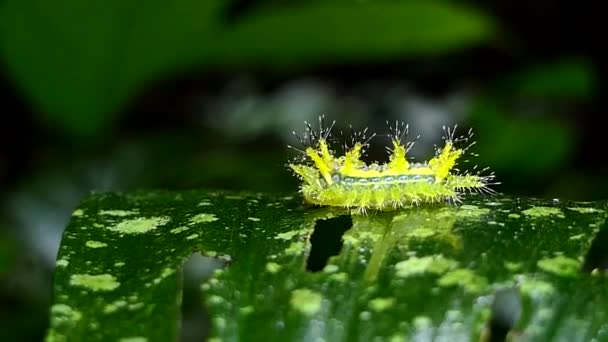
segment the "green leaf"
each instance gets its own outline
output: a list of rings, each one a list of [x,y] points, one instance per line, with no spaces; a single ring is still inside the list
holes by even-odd
[[[577,141],[576,132],[564,122],[554,118],[512,118],[494,103],[481,103],[477,111],[479,115],[474,122],[485,129],[478,136],[480,163],[491,166],[498,173],[506,174],[506,177],[513,177],[512,181],[516,182],[523,174],[530,179],[541,179],[549,173],[554,172],[564,164],[575,149]],[[541,131],[543,136],[538,136]]]
[[[515,73],[504,79],[499,89],[503,92],[512,96],[517,96],[523,99],[538,99],[566,101],[581,100],[587,100],[594,95],[598,86],[593,65],[588,61],[581,58],[570,58],[533,66]]]
[[[506,184],[517,187],[520,192],[546,182],[575,155],[580,138],[568,115],[579,110],[571,105],[589,100],[596,92],[597,84],[592,65],[582,58],[565,58],[551,62],[532,66],[511,72],[506,76],[495,82],[476,98],[471,113],[471,125],[480,129],[477,139],[480,164],[490,165],[495,172],[502,175],[501,180]],[[564,194],[564,187],[558,192]]]
[[[17,84],[35,107],[37,114],[44,115],[48,124],[74,136],[82,138],[98,134],[116,118],[119,112],[144,83],[170,70],[174,71],[199,58],[214,28],[219,7],[224,3],[216,0],[208,1],[182,0],[169,4],[165,1],[87,1],[67,0],[58,2],[29,0],[9,0],[0,2],[0,51]]]
[[[262,194],[233,194],[193,191],[92,195],[79,206],[65,232],[57,261],[49,341],[77,340],[98,341],[169,341],[177,338],[180,317],[181,265],[195,251],[230,262],[227,268],[216,271],[200,288],[211,315],[213,340],[303,340],[356,341],[420,339],[478,340],[490,320],[512,326],[522,340],[554,340],[583,341],[605,338],[608,323],[606,277],[597,271],[588,273],[595,265],[589,260],[581,267],[585,255],[605,219],[605,202],[581,203],[507,198],[469,199],[461,206],[438,205],[424,206],[362,216],[328,208],[304,209],[298,197],[280,198]],[[310,235],[322,235],[312,241],[328,240],[330,232],[351,227],[344,233],[342,249],[319,272],[306,271],[308,254],[320,253],[318,243],[311,245]]]
[[[0,277],[2,277],[9,273],[9,271],[13,268],[17,254],[16,242],[9,238],[6,234],[0,233]],[[0,224],[0,232],[5,227]]]
[[[309,64],[313,63],[394,58],[398,56],[422,56],[435,55],[469,47],[491,38],[495,30],[491,19],[478,11],[452,3],[437,1],[372,1],[357,3],[320,1],[298,6],[292,6],[281,9],[269,8],[257,11],[240,20],[232,27],[227,30],[226,38],[222,40],[220,57],[222,62],[250,63],[255,62],[266,65],[287,64]]]
[[[135,1],[66,1],[6,0],[0,3],[0,50],[15,82],[49,124],[63,132],[82,138],[98,134],[113,123],[128,102],[149,82],[191,68],[199,70],[225,68],[235,65],[264,66],[307,65],[411,56],[431,55],[462,49],[489,39],[494,29],[490,18],[475,10],[447,2],[431,1],[370,1],[361,3],[316,1],[285,7],[269,7],[244,17],[231,20],[225,17],[226,0]]]

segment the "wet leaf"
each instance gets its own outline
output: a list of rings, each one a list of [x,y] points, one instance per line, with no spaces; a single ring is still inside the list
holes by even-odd
[[[233,194],[191,191],[93,195],[82,203],[65,231],[57,263],[49,340],[128,341],[175,341],[180,321],[181,265],[195,251],[227,261],[228,267],[219,270],[201,285],[203,300],[211,315],[211,336],[217,340],[290,341],[325,339],[329,341],[430,340],[470,341],[508,333],[519,341],[551,340],[572,341],[604,340],[608,331],[606,276],[584,257],[605,219],[605,202],[581,203],[508,198],[469,198],[460,206],[434,205],[363,216],[326,208],[303,208],[298,197],[279,198],[263,194]],[[326,265],[316,272],[305,269],[310,254]],[[341,249],[327,251],[338,237],[333,230],[344,230]]]

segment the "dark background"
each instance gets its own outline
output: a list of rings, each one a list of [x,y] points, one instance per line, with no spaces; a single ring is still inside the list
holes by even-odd
[[[501,184],[495,189],[507,195],[588,200],[608,198],[607,160],[605,156],[606,74],[602,10],[593,2],[540,1],[408,1],[386,0],[350,1],[220,0],[198,1],[66,1],[0,0],[0,102],[3,121],[0,128],[0,333],[2,340],[40,340],[46,327],[54,259],[65,223],[81,198],[91,191],[124,190],[147,188],[180,189],[201,188],[294,193],[298,183],[284,166],[290,155],[285,145],[295,143],[290,131],[302,131],[304,120],[315,122],[320,113],[337,122],[338,131],[350,125],[385,133],[385,120],[409,121],[411,131],[423,135],[412,153],[419,159],[431,158],[433,144],[440,142],[442,124],[470,127],[476,131],[475,164],[492,168]],[[385,141],[382,135],[373,140],[369,159],[382,160]]]

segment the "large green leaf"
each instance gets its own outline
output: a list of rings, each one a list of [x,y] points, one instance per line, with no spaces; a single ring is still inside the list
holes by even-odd
[[[469,199],[461,206],[438,205],[414,207],[392,212],[350,216],[346,211],[323,208],[303,208],[298,197],[274,197],[262,194],[232,194],[192,191],[92,195],[76,210],[65,232],[57,261],[49,341],[76,340],[99,341],[174,341],[179,331],[181,291],[181,265],[195,251],[230,262],[228,267],[217,271],[201,287],[205,304],[212,315],[212,341],[258,340],[262,341],[319,340],[335,341],[416,340],[473,340],[517,323],[512,334],[519,341],[577,341],[602,340],[608,337],[607,278],[588,260],[582,268],[584,257],[605,219],[604,203],[580,203],[507,198]],[[311,271],[324,263],[322,255],[336,231],[345,230],[342,249],[318,272]]]
[[[562,102],[588,100],[597,92],[598,85],[597,84],[596,73],[592,64],[588,61],[581,58],[568,58],[525,68],[527,69],[517,71],[500,81],[498,85],[498,95],[516,97],[522,100],[534,99],[538,100],[542,99],[550,101],[558,101]]]
[[[193,67],[201,69],[242,65],[275,67],[279,65],[309,65],[324,62],[334,63],[404,56],[433,55],[472,46],[491,37],[494,30],[492,20],[482,13],[453,3],[434,1],[397,1],[339,2],[313,1],[294,5],[270,7],[230,20],[226,16],[226,0],[137,1],[107,0],[76,1],[5,0],[0,3],[0,56],[9,67],[16,82],[53,127],[81,137],[97,133],[112,123],[128,101],[139,92],[145,83]]]

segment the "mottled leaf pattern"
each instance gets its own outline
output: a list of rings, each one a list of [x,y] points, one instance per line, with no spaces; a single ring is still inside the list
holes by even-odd
[[[319,272],[306,271],[306,263],[311,247],[309,238],[320,220],[327,220],[322,229],[330,229],[335,219],[349,213],[328,208],[303,208],[299,197],[275,197],[263,194],[239,194],[190,191],[92,195],[79,206],[65,232],[57,263],[49,341],[75,340],[100,341],[172,341],[179,335],[182,264],[194,251],[228,261],[228,267],[217,271],[201,285],[203,300],[211,314],[211,341],[405,341],[470,341],[496,332],[496,322],[506,325],[517,323],[510,333],[517,341],[584,341],[608,339],[607,280],[600,270],[585,274],[579,271],[592,241],[604,222],[604,203],[581,203],[505,198],[469,198],[461,206],[421,206],[391,212],[346,216],[353,226],[344,233],[342,250]]]

